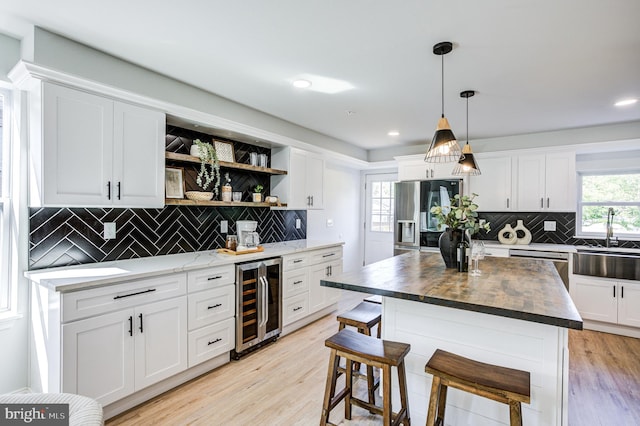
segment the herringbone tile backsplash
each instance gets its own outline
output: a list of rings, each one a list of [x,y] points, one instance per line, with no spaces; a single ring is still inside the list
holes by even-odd
[[[235,224],[237,220],[258,220],[258,231],[263,243],[286,241],[306,238],[306,211],[271,210],[266,208],[236,207],[213,208],[209,207],[168,206],[162,209],[112,209],[90,208],[30,208],[29,269],[36,269],[171,254],[218,249],[224,246],[226,235],[219,232],[221,220],[227,220],[230,234],[236,234]],[[103,240],[103,222],[116,222],[117,239]],[[295,229],[296,218],[301,220],[301,229]]]
[[[518,220],[522,220],[524,225],[532,233],[532,243],[542,243],[576,245],[604,245],[604,240],[580,239],[574,238],[576,225],[576,214],[572,212],[568,213],[555,213],[539,212],[525,213],[483,212],[479,214],[479,218],[487,220],[491,226],[491,231],[488,233],[481,231],[477,237],[484,240],[497,240],[497,234],[507,223],[515,227]],[[619,247],[626,248],[640,248],[640,242],[636,241],[627,241],[619,240]],[[544,221],[556,221],[556,231],[544,231]]]

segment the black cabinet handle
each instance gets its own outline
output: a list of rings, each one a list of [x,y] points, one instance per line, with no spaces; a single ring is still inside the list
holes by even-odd
[[[208,342],[208,345],[211,345],[216,343],[222,340],[221,338],[216,338],[215,340],[211,341]]]
[[[330,257],[335,255],[337,253],[328,253],[330,254],[326,254],[321,257],[325,258]]]
[[[300,306],[293,309],[294,313],[295,312],[303,308]]]
[[[547,208],[551,207],[550,206],[550,199],[551,198],[547,197]]]
[[[616,295],[616,288],[614,284],[613,289],[613,296],[615,299]]]
[[[129,332],[130,336],[133,336],[133,316],[130,316],[129,319]]]
[[[221,275],[217,275],[219,276],[209,277],[206,279],[209,281],[214,280],[222,278],[222,276]]]
[[[157,290],[155,289],[149,289],[142,291],[124,295],[119,295],[114,297],[113,299],[115,300],[133,296],[147,293],[154,292]]]
[[[621,286],[621,298],[624,298],[624,286]]]
[[[143,314],[141,313],[139,314],[140,324],[139,329],[142,334],[143,332]]]
[[[111,181],[108,181],[107,186],[108,192],[107,196],[108,194],[108,200],[111,200]]]
[[[292,283],[295,285],[299,284],[303,282],[302,280],[299,280]]]
[[[117,199],[120,200],[121,198],[121,182],[118,182],[117,185]]]
[[[297,259],[292,262],[294,263],[299,263],[303,261],[303,259]]]
[[[207,310],[208,309],[212,309],[222,306],[222,304],[218,303],[212,306],[208,306]]]

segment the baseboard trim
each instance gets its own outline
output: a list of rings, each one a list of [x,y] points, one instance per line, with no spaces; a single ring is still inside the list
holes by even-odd
[[[622,325],[604,323],[596,321],[588,320],[583,320],[583,328],[585,329],[603,332],[631,337],[636,338],[640,338],[640,328],[630,327]]]
[[[337,303],[333,303],[325,308],[299,320],[293,323],[287,325],[283,327],[281,334],[283,336],[293,332],[323,317],[335,311],[337,307]]]

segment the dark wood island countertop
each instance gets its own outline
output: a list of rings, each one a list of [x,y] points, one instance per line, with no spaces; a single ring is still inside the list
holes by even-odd
[[[320,285],[336,288],[437,305],[574,329],[582,330],[582,320],[561,279],[551,261],[515,258],[486,257],[480,263],[481,276],[475,277],[446,267],[439,253],[415,251],[383,260],[366,266],[358,270],[323,279]]]

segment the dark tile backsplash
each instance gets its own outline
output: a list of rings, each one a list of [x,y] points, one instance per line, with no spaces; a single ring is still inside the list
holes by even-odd
[[[235,221],[240,220],[258,220],[258,231],[263,243],[286,241],[306,238],[306,210],[271,210],[267,208],[239,207],[210,207],[168,206],[162,209],[66,208],[30,208],[29,269],[36,269],[161,255],[210,250],[224,246],[226,235],[219,232],[221,220],[228,220],[229,234],[235,234]],[[117,239],[103,240],[103,222],[116,222]],[[301,220],[301,229],[295,229],[296,218]]]
[[[491,225],[491,232],[487,232],[481,231],[477,237],[484,240],[497,240],[497,233],[507,224],[516,225],[517,220],[522,220],[525,227],[530,230],[532,237],[532,243],[543,243],[577,245],[604,245],[604,240],[590,239],[580,239],[574,238],[576,223],[576,214],[572,212],[566,213],[557,213],[535,212],[529,213],[483,212],[479,214],[479,218],[487,220]],[[640,242],[620,240],[619,247],[624,248],[640,248]],[[544,221],[556,221],[556,231],[544,231]]]

